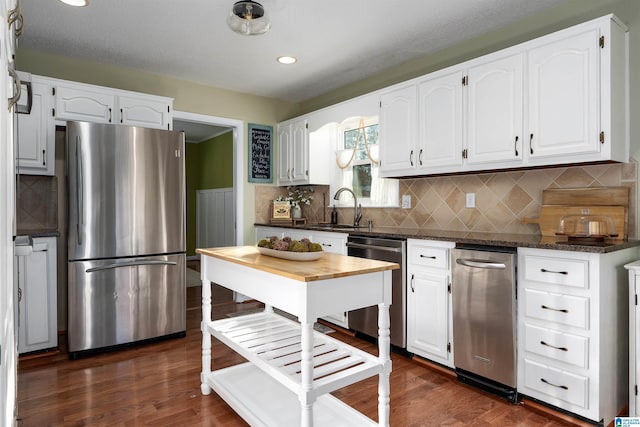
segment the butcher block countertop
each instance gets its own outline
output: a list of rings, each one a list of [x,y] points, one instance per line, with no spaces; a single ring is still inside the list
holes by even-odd
[[[204,249],[197,249],[196,253],[217,258],[303,282],[309,282],[376,272],[388,270],[394,270],[399,268],[399,264],[387,262],[354,257],[324,252],[320,259],[312,261],[298,261],[282,259],[260,254],[255,246],[240,246],[236,247],[227,247]]]

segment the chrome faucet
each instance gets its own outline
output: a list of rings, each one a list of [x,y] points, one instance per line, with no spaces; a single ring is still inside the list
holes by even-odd
[[[346,187],[341,187],[343,188],[338,189],[334,196],[334,200],[338,200],[341,193],[347,191],[351,193],[353,197],[354,201],[354,221],[353,223],[354,227],[358,227],[360,221],[362,217],[362,210],[361,205],[358,204],[356,195],[350,188]]]

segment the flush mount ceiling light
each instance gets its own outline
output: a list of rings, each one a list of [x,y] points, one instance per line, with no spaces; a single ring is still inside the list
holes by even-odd
[[[227,23],[234,32],[245,35],[257,35],[265,33],[269,30],[271,23],[266,15],[264,8],[261,4],[254,1],[239,1],[234,4],[230,13],[227,19]]]
[[[277,61],[282,64],[292,64],[298,61],[297,60],[295,57],[289,56],[281,56],[277,58]]]
[[[88,0],[59,0],[62,2],[68,5],[78,7],[82,7],[87,5],[88,4]]]

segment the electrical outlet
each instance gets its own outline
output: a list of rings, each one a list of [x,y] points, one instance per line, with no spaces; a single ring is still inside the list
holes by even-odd
[[[403,195],[402,198],[402,208],[405,209],[410,209],[411,207],[411,195]]]
[[[469,208],[475,208],[475,193],[466,193],[466,207]]]

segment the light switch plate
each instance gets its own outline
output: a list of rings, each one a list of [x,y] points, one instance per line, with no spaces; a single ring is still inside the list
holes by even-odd
[[[403,195],[402,198],[402,208],[405,209],[410,209],[411,207],[411,195]]]
[[[475,208],[475,193],[466,193],[466,207],[469,208]]]

